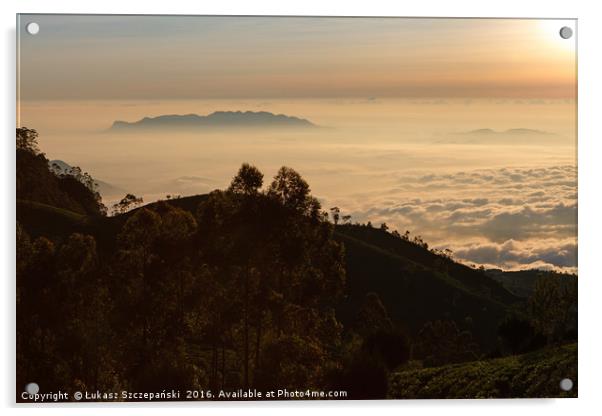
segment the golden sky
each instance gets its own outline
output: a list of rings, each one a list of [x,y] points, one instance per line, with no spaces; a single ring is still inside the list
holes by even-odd
[[[20,93],[23,100],[84,99],[158,99],[376,97],[498,97],[521,98],[574,98],[576,83],[576,67],[575,36],[569,40],[561,39],[557,30],[566,25],[575,28],[576,22],[572,20],[358,18],[115,16],[41,15],[20,15]],[[41,31],[33,37],[25,32],[25,25],[31,21],[39,22]]]

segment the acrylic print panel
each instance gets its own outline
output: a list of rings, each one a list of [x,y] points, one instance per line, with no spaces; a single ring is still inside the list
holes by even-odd
[[[16,398],[17,402],[96,401],[310,400],[577,397],[577,297],[576,20],[183,16],[18,15],[17,226],[17,315]]]

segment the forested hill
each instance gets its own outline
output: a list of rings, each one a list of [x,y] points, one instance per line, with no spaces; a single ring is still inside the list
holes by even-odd
[[[89,175],[77,167],[73,168],[67,173],[56,174],[49,169],[48,159],[41,153],[35,153],[25,149],[16,149],[16,192],[18,200],[36,202],[84,215],[102,215],[104,207],[100,202],[101,198],[99,194],[95,189],[95,183]]]
[[[338,240],[344,243],[347,278],[347,296],[339,309],[342,322],[352,322],[356,312],[360,309],[366,293],[377,293],[393,321],[405,326],[412,333],[417,333],[426,322],[438,320],[451,320],[456,322],[458,329],[472,332],[476,342],[487,349],[492,347],[497,341],[497,326],[511,307],[519,302],[519,298],[511,294],[498,283],[485,276],[481,271],[472,269],[444,256],[433,253],[421,245],[382,230],[363,225],[343,225],[337,227],[335,235]]]
[[[454,320],[460,330],[468,330],[474,335],[475,341],[486,349],[492,347],[497,341],[497,324],[505,315],[509,307],[518,302],[519,298],[509,292],[498,283],[478,270],[474,270],[440,254],[435,254],[423,246],[383,230],[363,225],[336,225],[334,237],[345,247],[346,294],[339,305],[338,314],[343,324],[353,326],[368,293],[375,293],[379,296],[392,320],[415,334],[427,321],[440,320]],[[22,201],[18,213],[18,220],[28,232],[34,235],[45,234],[62,239],[75,232],[94,235],[100,251],[110,254],[127,219],[141,209],[155,209],[160,204],[166,203],[189,212],[195,215],[207,200],[208,195],[197,195],[148,204],[123,214],[110,217],[96,216],[79,216],[62,209],[58,210],[42,204],[28,204]]]
[[[518,299],[507,291],[503,286],[493,279],[485,278],[483,271],[474,269],[456,261],[442,253],[429,250],[424,242],[410,240],[409,237],[365,225],[357,225],[345,224],[337,226],[336,231],[341,238],[348,241],[355,240],[363,242],[368,242],[373,246],[397,256],[408,259],[417,265],[431,269],[447,275],[465,289],[476,294],[489,297],[502,303],[512,303]]]

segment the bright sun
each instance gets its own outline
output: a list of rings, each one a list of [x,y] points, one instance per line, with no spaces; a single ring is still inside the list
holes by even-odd
[[[545,41],[549,45],[565,51],[575,51],[576,41],[576,20],[551,20],[543,19],[538,21],[542,41]],[[572,38],[564,39],[560,36],[560,29],[565,26],[571,28],[573,32]]]

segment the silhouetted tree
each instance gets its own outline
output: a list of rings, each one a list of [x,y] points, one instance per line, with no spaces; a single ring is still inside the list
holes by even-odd
[[[367,336],[377,331],[382,331],[389,332],[393,330],[393,324],[384,305],[377,294],[373,292],[368,292],[365,297],[364,302],[360,310],[355,327],[358,332],[364,336]]]
[[[18,348],[17,363],[18,373],[17,378],[20,385],[27,381],[34,380],[42,387],[42,391],[53,391],[55,386],[61,386],[68,391],[87,389],[113,389],[120,383],[111,345],[113,339],[109,318],[111,305],[103,275],[100,271],[94,238],[80,234],[73,234],[62,244],[56,245],[44,237],[39,237],[32,244],[24,231],[18,233],[18,251],[29,253],[28,259],[22,261],[17,271],[17,342]]]
[[[337,225],[340,217],[340,210],[337,206],[330,208],[330,211],[332,216],[333,222],[335,226]]]
[[[68,210],[80,214],[97,216],[106,214],[106,208],[103,204],[101,196],[96,190],[96,186],[92,177],[78,168],[74,168],[72,175],[67,172],[58,171],[49,165],[48,159],[39,150],[37,141],[38,133],[34,130],[23,127],[17,129],[16,164],[16,190],[18,200],[39,203]]]
[[[536,329],[546,336],[549,343],[562,339],[567,331],[576,331],[577,323],[577,278],[572,276],[563,277],[559,276],[548,277],[543,275],[536,281],[533,294],[529,299],[529,308],[531,319]]]
[[[113,339],[109,319],[111,308],[107,284],[100,271],[95,239],[89,235],[73,234],[60,248],[57,254],[57,306],[64,330],[57,330],[57,338],[60,350],[66,354],[57,365],[61,367],[61,373],[67,375],[73,386],[79,389],[103,390],[115,387],[116,382],[112,346]]]
[[[139,206],[143,203],[143,198],[134,196],[133,194],[128,194],[118,202],[114,204],[112,208],[114,214],[122,214]]]
[[[34,129],[30,129],[26,127],[16,128],[16,149],[24,150],[37,155],[39,152],[39,148],[37,140],[38,138],[38,132]]]
[[[237,174],[233,179],[228,190],[236,194],[249,195],[256,194],[263,184],[263,175],[256,167],[244,162]]]
[[[303,380],[307,383],[317,382],[340,341],[340,326],[334,317],[333,307],[341,292],[344,281],[344,270],[342,266],[342,247],[332,239],[332,226],[320,210],[320,203],[309,194],[309,187],[297,173],[287,168],[281,168],[269,190],[265,193],[258,192],[242,199],[232,192],[213,192],[199,208],[197,219],[201,233],[198,241],[203,261],[219,275],[222,288],[217,291],[230,293],[228,301],[233,307],[231,313],[218,312],[223,317],[228,317],[232,331],[229,337],[236,348],[242,386],[277,387],[276,380],[284,380],[291,388],[294,380]],[[293,348],[298,359],[279,362],[273,358],[285,353],[286,348]],[[312,364],[303,363],[304,371],[300,370],[303,357],[313,357]],[[218,338],[217,343],[223,345],[227,340]],[[229,284],[239,289],[228,289]],[[293,379],[291,374],[296,371],[297,375]]]
[[[535,334],[535,330],[531,324],[527,319],[514,315],[509,315],[501,322],[498,328],[498,334],[501,339],[503,349],[506,350],[512,354],[517,354],[527,351]]]
[[[356,354],[343,364],[342,368],[331,376],[331,385],[333,389],[338,389],[347,390],[348,398],[353,400],[370,399],[385,399],[387,396],[389,374],[383,362],[376,357],[365,354]]]
[[[310,201],[308,198],[310,190],[309,185],[297,172],[290,168],[282,166],[279,170],[268,190],[268,195],[280,201],[283,206],[303,213],[307,212]]]
[[[192,253],[191,246],[197,227],[196,221],[190,213],[171,206],[167,203],[159,203],[154,209],[142,208],[134,213],[125,223],[118,237],[118,249],[113,270],[115,277],[124,276],[125,280],[113,280],[120,287],[116,301],[120,318],[119,327],[123,335],[123,360],[128,363],[126,370],[129,379],[137,388],[169,389],[168,379],[181,386],[191,381],[196,386],[202,381],[193,376],[193,367],[175,346],[182,344],[185,337],[198,335],[204,328],[203,320],[198,319],[202,304],[193,298],[200,294],[205,270],[194,271],[190,257]],[[158,366],[150,372],[149,363],[154,363]],[[174,364],[166,366],[170,361]],[[157,377],[157,373],[165,376]]]
[[[427,322],[419,332],[414,345],[414,356],[419,359],[422,359],[425,366],[437,366],[445,364],[473,360],[477,358],[478,346],[472,339],[472,334],[468,331],[461,331],[454,321],[446,321],[439,320]]]
[[[410,356],[410,344],[408,339],[405,334],[398,330],[392,328],[390,329],[380,329],[375,331],[364,340],[364,349],[372,356],[378,357],[384,364],[388,371],[392,371],[397,367],[407,362]]]
[[[17,225],[17,279],[18,343],[17,367],[19,383],[34,380],[49,387],[69,384],[73,390],[112,390],[124,387],[143,391],[208,386],[212,388],[324,386],[328,369],[341,367],[342,327],[335,314],[345,286],[344,247],[334,239],[334,228],[300,175],[289,168],[281,168],[269,190],[261,192],[261,173],[249,165],[242,168],[229,191],[214,191],[201,201],[194,215],[178,207],[180,201],[163,201],[143,207],[123,217],[89,222],[99,237],[99,252],[94,238],[80,233],[52,240],[44,237],[33,239]],[[376,336],[364,353],[390,363],[389,351]],[[114,209],[122,213],[143,201],[130,193]],[[75,177],[64,177],[74,185],[86,189]]]

